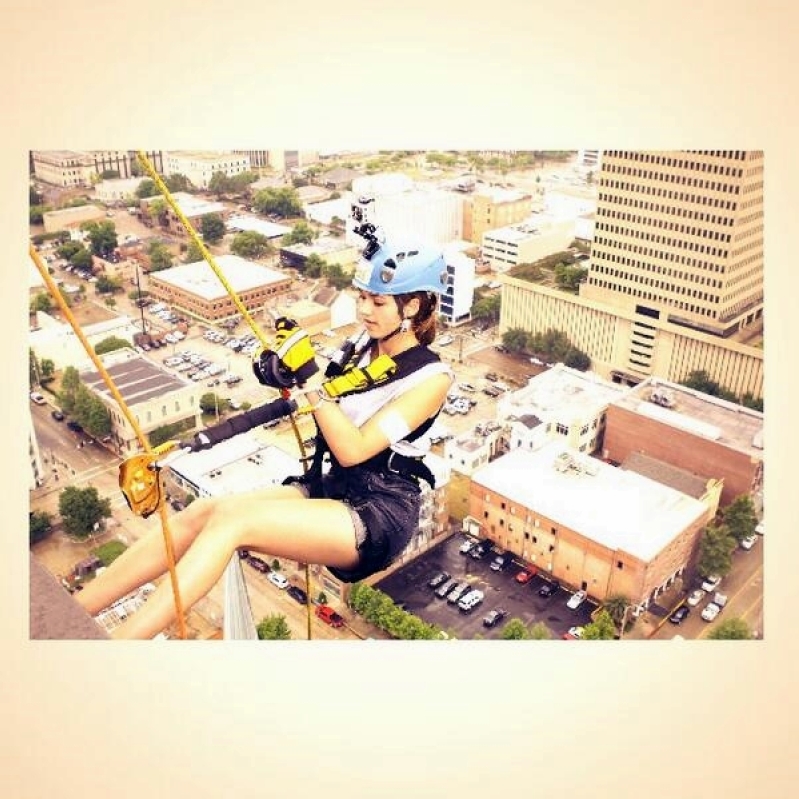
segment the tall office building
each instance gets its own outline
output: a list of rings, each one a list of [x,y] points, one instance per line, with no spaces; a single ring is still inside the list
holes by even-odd
[[[602,152],[595,230],[589,274],[579,296],[634,313],[642,322],[632,349],[641,366],[649,366],[654,336],[647,336],[646,319],[668,322],[726,338],[763,317],[763,151],[606,151]]]

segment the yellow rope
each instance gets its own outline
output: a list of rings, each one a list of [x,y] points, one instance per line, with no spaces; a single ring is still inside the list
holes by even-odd
[[[149,456],[154,454],[147,439],[109,374],[81,329],[64,298],[51,276],[45,264],[32,244],[29,244],[29,253],[52,297],[57,303],[118,405],[120,410],[131,426],[143,449]],[[164,501],[161,497],[159,507],[166,550],[168,568],[172,587],[180,638],[186,639],[186,626],[175,567],[174,547],[168,524]],[[156,479],[160,480],[160,474],[156,474]]]
[[[211,254],[189,220],[183,213],[170,191],[155,169],[145,152],[140,150],[137,154],[137,158],[183,226],[189,236],[220,281],[244,320],[265,349],[269,347],[269,342],[243,303],[227,280]],[[300,452],[304,471],[307,471],[306,454],[305,448],[293,412],[289,418]],[[307,601],[306,605],[307,613],[307,638],[311,640],[310,577],[309,568],[306,563],[305,572]]]

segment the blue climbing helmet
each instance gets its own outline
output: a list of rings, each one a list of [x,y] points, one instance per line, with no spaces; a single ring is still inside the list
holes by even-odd
[[[375,294],[399,295],[420,291],[443,293],[447,284],[446,267],[441,250],[431,245],[403,243],[393,244],[383,242],[378,246],[366,247],[363,254],[356,267],[352,283],[356,288]]]

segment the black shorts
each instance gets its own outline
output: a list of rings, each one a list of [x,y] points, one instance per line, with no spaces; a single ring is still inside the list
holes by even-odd
[[[418,524],[421,503],[420,488],[416,481],[390,472],[378,472],[357,467],[333,471],[321,477],[321,492],[311,491],[312,495],[339,500],[345,503],[362,522],[366,535],[356,536],[356,544],[359,555],[359,564],[350,570],[327,566],[328,570],[338,579],[347,583],[357,582],[387,568],[407,547]],[[291,482],[302,486],[305,482],[300,478]]]

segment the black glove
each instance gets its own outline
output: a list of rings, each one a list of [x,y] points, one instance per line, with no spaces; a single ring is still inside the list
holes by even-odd
[[[294,320],[282,317],[276,321],[275,327],[276,331],[274,349],[262,349],[253,356],[253,371],[256,377],[262,384],[277,388],[287,388],[302,385],[320,370],[315,360],[315,354],[308,335]]]

